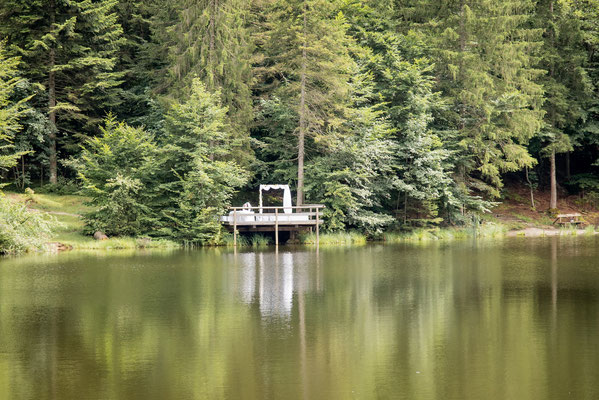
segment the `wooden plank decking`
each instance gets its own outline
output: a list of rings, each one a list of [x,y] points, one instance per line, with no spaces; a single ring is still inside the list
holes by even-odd
[[[316,242],[319,243],[319,228],[322,223],[322,210],[326,207],[323,205],[304,205],[302,206],[280,207],[231,207],[229,215],[221,218],[221,222],[230,230],[234,233],[234,245],[237,246],[237,235],[239,231],[254,232],[275,232],[275,244],[279,245],[279,231],[297,231],[308,228],[316,230]]]

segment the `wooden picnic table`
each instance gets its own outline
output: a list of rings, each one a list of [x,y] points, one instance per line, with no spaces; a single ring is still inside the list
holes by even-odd
[[[569,214],[558,214],[557,217],[553,223],[555,225],[566,225],[570,224],[571,225],[584,225],[587,223],[586,222],[583,218],[582,214],[576,213],[573,213]]]

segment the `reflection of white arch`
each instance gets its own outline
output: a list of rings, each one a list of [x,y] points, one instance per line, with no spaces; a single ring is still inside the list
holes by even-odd
[[[252,300],[255,292],[256,268],[256,253],[243,253],[239,254],[240,260],[240,278],[241,280],[239,288],[242,302],[249,304]]]
[[[263,316],[281,316],[290,317],[293,301],[293,253],[283,253],[281,265],[278,264],[278,255],[269,255],[270,263],[265,261],[264,253],[259,253],[260,283],[259,291],[260,305],[260,311]]]
[[[272,190],[284,190],[283,200],[284,214],[292,214],[292,205],[291,194],[290,189],[288,185],[260,185],[259,192],[259,200],[260,214],[264,213],[263,212],[263,199],[262,192]]]
[[[248,305],[257,300],[259,304],[260,313],[264,316],[290,317],[293,306],[293,292],[301,293],[305,292],[309,286],[310,274],[310,258],[308,253],[294,253],[290,252],[278,253],[250,253],[238,253],[238,272],[239,282],[237,287],[239,299]]]

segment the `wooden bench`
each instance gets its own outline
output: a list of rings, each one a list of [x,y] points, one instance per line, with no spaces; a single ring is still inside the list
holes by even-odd
[[[575,226],[581,225],[581,226],[586,224],[586,221],[584,220],[582,215],[578,213],[573,213],[571,214],[559,214],[553,223],[555,225],[577,225]]]

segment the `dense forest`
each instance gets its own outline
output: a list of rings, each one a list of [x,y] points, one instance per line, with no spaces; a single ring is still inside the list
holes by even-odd
[[[151,236],[191,243],[219,243],[223,234],[217,218],[231,205],[249,197],[261,183],[289,184],[295,190],[297,204],[324,203],[326,231],[353,229],[373,236],[385,230],[434,224],[461,225],[500,202],[506,181],[551,191],[551,211],[557,211],[557,196],[563,189],[599,199],[599,0],[7,0],[0,0],[0,179],[15,190],[77,191],[89,197],[96,210],[85,217],[90,232],[100,230],[110,235]]]

